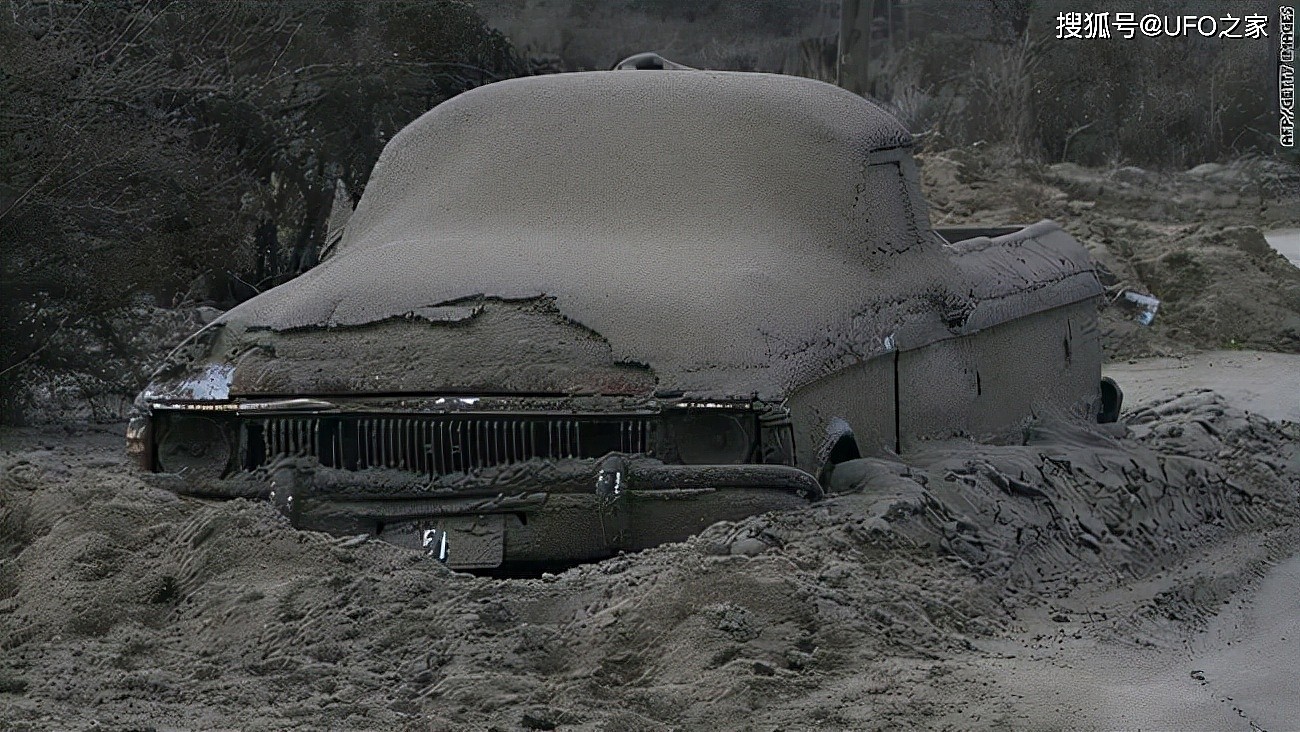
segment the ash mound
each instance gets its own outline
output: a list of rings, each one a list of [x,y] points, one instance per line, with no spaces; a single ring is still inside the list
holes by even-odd
[[[979,643],[1042,614],[1069,623],[1083,615],[1067,599],[1079,586],[1137,586],[1181,562],[1248,535],[1288,529],[1300,510],[1300,428],[1242,412],[1203,390],[1148,404],[1109,431],[1041,424],[1026,431],[1021,445],[990,446],[961,441],[938,442],[906,462],[866,459],[840,465],[832,478],[840,494],[806,509],[716,525],[689,541],[533,579],[501,580],[452,573],[429,558],[360,537],[342,539],[296,531],[267,503],[204,502],[149,488],[125,465],[116,431],[75,428],[6,430],[0,462],[0,716],[8,729],[178,727],[660,730],[711,726],[880,728],[945,722],[968,701],[1007,706],[973,675],[951,672]],[[1094,634],[1152,642],[1160,622],[1203,618],[1267,558],[1254,554],[1223,562],[1217,573],[1173,580],[1121,604],[1089,609]]]

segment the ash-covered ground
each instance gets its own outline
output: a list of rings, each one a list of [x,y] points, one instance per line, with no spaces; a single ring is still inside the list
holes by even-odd
[[[921,155],[921,172],[934,226],[999,225],[1054,219],[1084,244],[1107,272],[1102,279],[1122,305],[1123,290],[1155,295],[1162,302],[1151,327],[1138,325],[1131,310],[1116,306],[1103,312],[1104,345],[1113,359],[1159,355],[1181,356],[1196,350],[1251,348],[1300,354],[1300,269],[1268,245],[1264,232],[1295,229],[1300,221],[1300,168],[1269,159],[1246,159],[1227,165],[1208,163],[1187,171],[1164,173],[1129,167],[1101,170],[1066,163],[1044,166],[1016,162],[991,151],[964,148]]]
[[[5,433],[0,711],[10,729],[118,728],[553,729],[759,729],[939,727],[1112,727],[1116,720],[1069,706],[1078,680],[1064,674],[1059,688],[1010,693],[1024,678],[1002,679],[998,665],[1031,663],[1029,654],[1053,647],[1120,648],[1139,657],[1180,649],[1230,600],[1294,547],[1300,500],[1299,429],[1236,409],[1212,391],[1197,391],[1132,410],[1121,427],[1102,430],[1041,424],[1014,447],[939,442],[906,463],[867,459],[841,467],[834,478],[844,494],[807,509],[715,526],[691,541],[536,579],[486,579],[451,573],[431,559],[376,542],[296,532],[267,503],[190,501],[146,486],[123,462],[120,430],[67,426]],[[1268,705],[1251,718],[1267,730]]]
[[[1300,715],[1300,569],[1295,558],[1300,525],[1300,272],[1256,241],[1262,228],[1296,226],[1299,215],[1265,193],[1251,200],[1256,174],[1232,168],[1177,176],[1050,167],[999,181],[993,166],[957,151],[923,160],[936,225],[1024,221],[1049,216],[1065,223],[1123,283],[1163,298],[1154,326],[1141,327],[1118,305],[1105,312],[1111,376],[1132,387],[1121,424],[1095,427],[1037,424],[1014,446],[939,441],[904,461],[860,460],[836,469],[837,496],[804,509],[715,526],[689,541],[533,579],[494,579],[452,573],[431,559],[373,541],[297,532],[269,504],[189,500],[147,486],[125,463],[121,426],[82,423],[0,430],[0,727],[7,729],[561,729],[568,730],[813,729],[1292,729]]]

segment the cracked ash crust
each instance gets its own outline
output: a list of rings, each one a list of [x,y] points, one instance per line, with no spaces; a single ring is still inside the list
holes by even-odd
[[[1007,236],[948,246],[932,233],[909,150],[911,135],[879,107],[836,87],[806,79],[762,74],[639,71],[580,73],[511,80],[463,94],[429,112],[394,137],[382,156],[335,255],[307,274],[236,307],[214,324],[212,357],[235,369],[230,394],[396,391],[437,383],[438,388],[541,392],[606,389],[614,393],[663,391],[776,400],[825,375],[895,350],[910,350],[1095,296],[1101,291],[1084,249],[1050,222]],[[416,343],[423,328],[442,330],[434,350]]]

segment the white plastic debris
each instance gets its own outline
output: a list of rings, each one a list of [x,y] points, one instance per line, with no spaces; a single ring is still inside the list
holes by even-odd
[[[1155,316],[1160,304],[1160,300],[1152,296],[1132,291],[1126,291],[1123,296],[1127,301],[1131,302],[1139,308],[1139,312],[1136,319],[1141,325],[1148,326],[1154,321]]]

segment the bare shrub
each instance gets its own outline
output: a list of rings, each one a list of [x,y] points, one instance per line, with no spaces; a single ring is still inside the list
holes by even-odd
[[[904,3],[871,5],[890,8],[894,19],[902,8],[907,22],[900,28],[875,18],[878,37],[872,37],[869,79],[857,82],[893,106],[915,131],[959,145],[980,141],[1002,146],[1022,157],[1100,165],[1133,164],[1158,168],[1186,168],[1201,162],[1229,159],[1252,152],[1278,154],[1272,125],[1271,87],[1271,44],[1254,39],[1202,38],[1199,33],[1170,38],[1056,39],[1058,12],[1113,13],[1121,9],[1096,0],[972,0],[959,4],[937,0],[914,0]],[[1208,0],[1154,0],[1142,11],[1172,16],[1227,15],[1224,5]],[[1231,8],[1231,15],[1274,14],[1276,9],[1259,0],[1244,0]],[[887,33],[904,33],[903,45]]]
[[[1026,36],[1009,45],[989,48],[973,60],[972,79],[981,102],[974,112],[972,121],[984,135],[994,141],[1005,143],[1021,156],[1027,158],[1034,157],[1038,151],[1033,104],[1034,81],[1037,69],[1041,44]]]
[[[214,299],[232,303],[314,266],[337,179],[358,192],[388,137],[434,104],[474,86],[522,72],[509,44],[462,2],[400,0],[376,4],[234,1],[222,2],[129,0],[85,3],[11,0],[0,15],[0,140],[0,290],[0,418],[13,419],[33,395],[50,394],[49,384],[74,384],[72,391],[128,393],[138,386],[138,375],[114,358],[129,352],[130,317],[142,301],[163,307]]]
[[[680,63],[703,68],[794,73],[797,66],[817,78],[833,79],[824,61],[813,61],[818,52],[810,47],[807,62],[801,61],[799,46],[806,39],[835,37],[838,25],[839,0],[758,0],[741,4],[722,0],[609,0],[596,3],[585,0],[479,0],[474,5],[494,27],[501,29],[516,47],[528,55],[554,54],[563,57],[567,71],[604,69],[630,54],[651,50]]]

